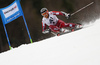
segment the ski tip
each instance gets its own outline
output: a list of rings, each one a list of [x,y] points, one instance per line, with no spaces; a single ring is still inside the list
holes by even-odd
[[[72,29],[71,32],[72,30],[72,32],[76,30]]]
[[[60,36],[59,32],[57,35],[58,36]]]

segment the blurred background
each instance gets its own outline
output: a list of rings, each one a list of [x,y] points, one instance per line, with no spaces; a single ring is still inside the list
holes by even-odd
[[[48,8],[49,11],[63,11],[68,13],[72,13],[83,7],[92,2],[94,2],[94,4],[92,4],[92,5],[88,7],[76,14],[71,17],[72,18],[67,19],[63,16],[56,16],[60,19],[66,22],[67,23],[84,23],[88,24],[89,22],[93,22],[100,17],[100,0],[21,0],[21,3],[20,1],[23,10],[26,21],[32,38],[33,42],[37,42],[54,36],[51,34],[42,34],[42,25],[41,20],[42,22],[42,17],[40,13],[40,9],[44,7]],[[22,17],[19,17],[19,18],[15,20],[8,24],[6,24],[6,26],[8,34],[11,44],[12,48],[13,46],[14,48],[19,46],[23,44],[29,44],[30,42],[27,32],[24,22]],[[9,50],[9,48],[5,33],[3,26],[2,20],[1,19],[1,15],[0,17],[0,53],[5,51]],[[0,0],[0,8],[3,8],[11,4],[14,0]]]

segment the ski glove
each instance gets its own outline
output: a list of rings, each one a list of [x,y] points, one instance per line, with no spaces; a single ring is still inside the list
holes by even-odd
[[[63,13],[64,16],[68,19],[71,15],[68,13],[66,13],[62,11],[60,12]]]
[[[49,33],[49,30],[47,29],[45,30],[41,33],[45,34]]]

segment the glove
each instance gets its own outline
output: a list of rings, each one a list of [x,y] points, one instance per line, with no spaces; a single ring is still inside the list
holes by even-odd
[[[62,11],[60,12],[63,13],[64,16],[68,19],[71,15],[68,13],[66,13]]]
[[[47,29],[45,30],[41,33],[45,34],[49,33],[49,30]]]

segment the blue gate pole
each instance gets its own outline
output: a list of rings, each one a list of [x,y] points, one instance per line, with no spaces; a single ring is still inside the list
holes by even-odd
[[[6,28],[5,24],[5,20],[3,19],[4,17],[3,13],[1,13],[2,12],[0,8],[0,11],[1,17],[2,19],[3,25],[5,32],[8,43],[10,51],[12,49],[11,46],[9,39]]]
[[[9,39],[7,32],[5,25],[6,24],[3,24],[5,32],[7,39],[10,51],[12,49],[11,46]]]
[[[25,19],[23,11],[20,4],[20,0],[17,0],[15,1],[19,3],[17,3],[19,7],[22,14],[22,16],[24,20],[24,21],[27,31],[28,34],[30,39],[30,42],[33,43],[32,38],[31,38],[29,30]]]
[[[24,15],[23,16],[24,22],[27,30],[28,36],[29,34],[30,42],[33,43],[32,39],[30,35],[29,29],[28,28]]]

